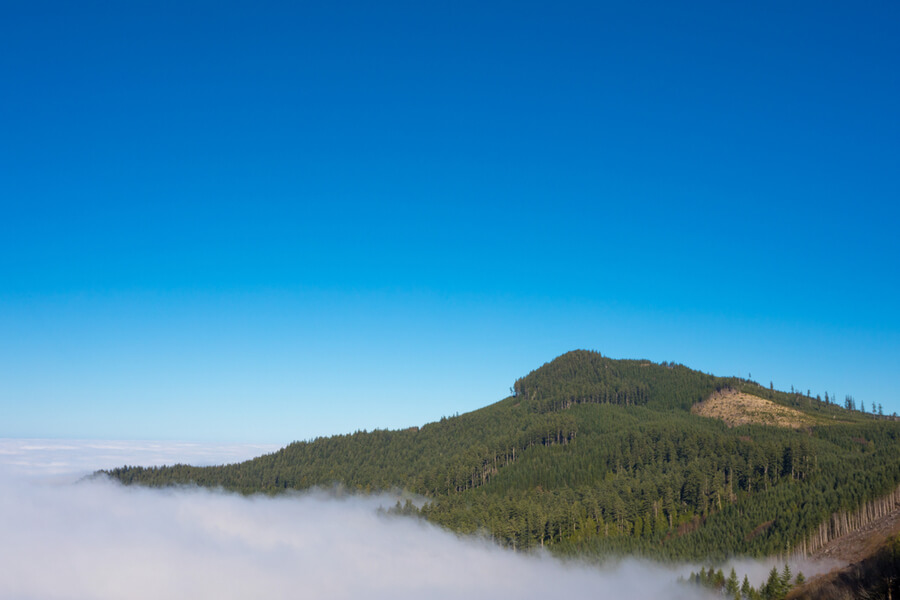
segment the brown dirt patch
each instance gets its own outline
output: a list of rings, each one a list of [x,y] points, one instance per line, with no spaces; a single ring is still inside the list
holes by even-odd
[[[871,554],[890,537],[900,534],[900,506],[897,506],[892,512],[860,529],[835,539],[831,541],[809,557],[819,559],[835,559],[848,563],[860,561]]]
[[[692,406],[691,412],[698,415],[722,420],[731,427],[746,424],[759,424],[793,428],[800,428],[812,426],[817,424],[817,420],[809,415],[788,407],[783,406],[769,400],[734,390],[729,389],[713,393],[709,398]]]
[[[745,539],[745,541],[750,541],[765,531],[774,524],[774,520],[770,520],[759,525],[752,531],[748,535]]]

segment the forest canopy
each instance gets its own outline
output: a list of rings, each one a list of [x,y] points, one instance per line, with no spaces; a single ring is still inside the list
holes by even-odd
[[[237,464],[208,467],[181,465],[150,468],[127,466],[106,473],[124,483],[158,486],[189,484],[222,488],[247,494],[279,492],[337,485],[361,493],[402,490],[429,498],[421,508],[398,502],[397,512],[415,514],[455,531],[482,534],[514,549],[542,546],[560,554],[602,556],[614,553],[635,553],[659,558],[702,559],[740,555],[762,556],[809,548],[833,513],[852,511],[900,486],[900,424],[893,418],[863,413],[808,394],[781,392],[746,379],[714,376],[676,364],[606,358],[597,352],[579,350],[564,354],[514,382],[511,396],[481,409],[409,429],[365,431],[293,443],[279,451]],[[691,414],[691,407],[724,390],[733,390],[806,415],[805,427],[788,428],[752,423],[730,427],[721,420]]]

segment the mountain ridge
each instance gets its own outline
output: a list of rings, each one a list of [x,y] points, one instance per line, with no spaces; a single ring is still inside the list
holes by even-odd
[[[124,467],[106,473],[121,482],[151,485],[196,484],[247,493],[269,493],[337,484],[362,493],[400,488],[430,499],[424,507],[410,511],[457,532],[482,533],[515,549],[541,545],[561,554],[585,556],[630,553],[667,558],[691,558],[782,553],[799,544],[834,512],[851,509],[900,485],[900,425],[802,395],[781,392],[741,378],[712,376],[677,364],[607,358],[597,352],[575,350],[550,361],[514,382],[512,396],[477,410],[408,429],[361,432],[293,443],[278,451],[243,463],[202,468],[179,465],[158,468]],[[738,390],[805,414],[819,423],[794,431],[753,423],[730,427],[723,422],[691,414],[692,406],[724,390]]]

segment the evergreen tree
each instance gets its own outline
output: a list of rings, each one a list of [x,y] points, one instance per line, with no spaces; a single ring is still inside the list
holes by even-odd
[[[734,568],[732,568],[726,581],[725,586],[725,591],[728,595],[732,597],[739,596],[740,586],[736,572]]]
[[[792,583],[793,577],[789,564],[785,563],[781,574],[781,578],[782,590],[786,593],[790,588]]]
[[[781,579],[777,567],[773,566],[765,583],[761,590],[765,600],[781,600]]]
[[[723,572],[721,568],[714,573],[712,582],[714,589],[720,589],[724,588],[726,584],[726,580]]]
[[[751,596],[754,590],[749,582],[748,576],[745,574],[742,584],[740,589],[742,597],[747,599],[751,598]]]

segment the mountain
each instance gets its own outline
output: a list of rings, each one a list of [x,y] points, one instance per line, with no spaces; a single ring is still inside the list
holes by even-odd
[[[290,444],[279,451],[237,464],[201,468],[181,465],[154,468],[122,467],[106,473],[124,483],[156,486],[194,484],[248,493],[275,493],[336,484],[358,492],[402,491],[429,499],[420,509],[409,502],[395,510],[419,515],[454,531],[483,534],[514,548],[545,546],[557,553],[582,556],[633,553],[660,558],[703,559],[741,555],[761,556],[791,551],[810,552],[828,541],[830,528],[821,525],[891,493],[900,483],[900,421],[840,407],[829,401],[763,387],[750,380],[712,376],[677,364],[607,358],[596,352],[578,350],[563,355],[514,382],[512,396],[478,410],[409,429],[365,431]]]

